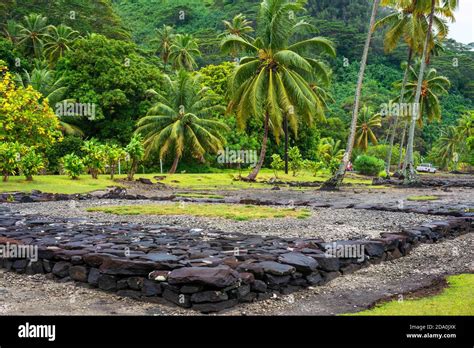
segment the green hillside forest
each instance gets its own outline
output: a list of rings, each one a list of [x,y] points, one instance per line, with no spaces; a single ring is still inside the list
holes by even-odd
[[[7,181],[9,175],[22,173],[30,178],[38,173],[66,173],[73,177],[87,172],[94,176],[108,168],[114,170],[119,160],[125,163],[132,177],[135,171],[158,172],[161,164],[172,172],[216,172],[226,169],[253,170],[249,178],[254,180],[260,168],[282,169],[287,155],[290,169],[296,176],[301,169],[334,174],[344,159],[355,109],[354,102],[362,63],[365,68],[357,112],[358,116],[349,158],[359,172],[370,175],[382,175],[389,158],[392,172],[401,169],[405,158],[408,163],[430,162],[443,170],[470,171],[474,163],[474,44],[462,44],[447,37],[457,4],[456,0],[436,0],[434,9],[430,1],[390,0],[376,1],[362,0],[133,0],[3,0],[0,6],[0,67],[2,74],[0,85],[0,170]],[[224,151],[258,151],[260,161],[222,160],[219,154]],[[377,10],[366,63],[362,59],[373,9]],[[406,104],[419,106],[416,122],[410,119],[418,111],[398,112]],[[412,123],[414,128],[413,139],[409,137]]]

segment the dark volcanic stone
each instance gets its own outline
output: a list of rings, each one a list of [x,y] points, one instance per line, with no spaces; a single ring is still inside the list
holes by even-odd
[[[71,266],[69,269],[69,276],[74,280],[82,282],[87,282],[88,280],[88,271],[86,267],[82,266]]]
[[[127,260],[115,258],[111,258],[109,259],[105,259],[99,268],[102,273],[116,275],[141,275],[146,276],[152,271],[156,269],[156,264],[152,262]]]
[[[264,272],[267,273],[278,276],[287,275],[292,273],[295,272],[295,268],[292,266],[287,265],[272,261],[264,261],[259,263],[256,265],[262,268],[263,268]]]
[[[366,254],[371,257],[382,257],[383,254],[385,250],[384,243],[383,243],[379,241],[368,241],[363,243],[364,249],[365,254]]]
[[[31,261],[28,265],[26,269],[25,273],[30,275],[35,274],[40,274],[44,273],[43,262],[40,260],[35,262]]]
[[[101,274],[99,277],[98,282],[98,287],[103,290],[108,291],[112,291],[116,290],[117,286],[117,281],[116,277],[109,275],[105,274]]]
[[[266,274],[265,277],[267,284],[271,286],[277,286],[289,283],[290,279],[291,281],[291,277],[290,275],[286,275],[280,276],[270,274]]]
[[[140,257],[142,258],[157,262],[170,263],[174,263],[178,261],[179,260],[177,256],[171,254],[165,253],[154,253],[152,252]]]
[[[83,259],[86,264],[92,267],[99,267],[104,261],[104,260],[108,259],[113,255],[103,254],[88,254],[83,256]]]
[[[190,296],[188,295],[176,293],[168,289],[165,289],[163,293],[163,298],[177,305],[186,308],[192,307],[191,306]]]
[[[203,313],[207,313],[218,312],[228,308],[230,308],[237,305],[239,300],[235,299],[214,303],[204,303],[194,304],[191,308],[195,310]]]
[[[142,293],[146,296],[150,297],[153,296],[157,296],[161,294],[162,293],[162,289],[161,284],[150,280],[144,279],[142,287]]]
[[[60,261],[55,264],[52,270],[52,273],[57,276],[62,278],[68,276],[69,274],[70,263],[62,261]]]
[[[338,272],[326,272],[322,271],[321,273],[323,277],[324,281],[324,283],[326,283],[340,276],[340,273]]]
[[[24,259],[20,259],[13,262],[12,268],[16,271],[20,273],[22,273],[25,271],[28,264],[28,260]]]
[[[131,277],[126,279],[127,283],[130,288],[130,289],[137,290],[141,290],[145,279],[142,277]]]
[[[164,271],[158,270],[150,273],[148,277],[149,279],[162,282],[162,281],[166,281],[168,278],[170,271]]]
[[[307,282],[311,285],[318,285],[322,283],[323,283],[323,279],[320,273],[318,272],[317,274],[316,272],[306,276],[306,278]]]
[[[100,271],[96,268],[91,268],[89,272],[88,278],[87,282],[92,285],[97,286],[98,284],[99,279],[100,275]]]
[[[184,294],[191,294],[199,292],[203,290],[203,286],[197,285],[185,285],[181,287],[179,291]]]
[[[142,295],[142,293],[138,291],[130,290],[119,290],[117,293],[117,295],[124,297],[129,297],[135,299],[137,299],[141,297]]]
[[[223,288],[232,285],[238,281],[238,273],[227,266],[222,265],[217,267],[185,267],[174,270],[169,274],[168,281],[171,285],[190,284],[200,284],[218,288]]]
[[[323,270],[328,272],[337,271],[339,270],[340,266],[340,262],[339,258],[333,257],[324,254],[320,254],[322,255],[312,256],[317,260],[318,264],[318,267]]]
[[[259,264],[257,263],[250,263],[246,262],[241,264],[236,269],[240,272],[249,272],[253,274],[254,274],[254,276],[258,278],[262,278],[264,276],[264,272],[263,267],[259,266]]]
[[[228,296],[226,293],[219,291],[202,291],[204,292],[199,292],[192,294],[191,298],[191,302],[195,303],[214,302],[218,302],[228,300]]]
[[[305,273],[310,273],[317,268],[318,264],[316,260],[301,253],[293,252],[283,254],[279,256],[278,261],[295,267],[297,271]]]
[[[267,288],[267,287],[266,283],[260,280],[255,280],[255,282],[251,284],[251,289],[258,292],[262,292],[262,293],[266,292]]]

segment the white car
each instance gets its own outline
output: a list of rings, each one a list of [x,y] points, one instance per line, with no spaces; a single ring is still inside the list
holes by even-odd
[[[425,172],[432,173],[436,173],[437,170],[432,164],[428,163],[422,163],[415,169],[419,172]]]

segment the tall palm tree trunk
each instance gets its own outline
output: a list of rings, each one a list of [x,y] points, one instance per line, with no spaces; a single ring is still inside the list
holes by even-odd
[[[387,153],[385,170],[388,178],[390,177],[390,169],[392,153],[393,146],[394,140],[398,125],[399,119],[402,115],[396,115],[393,124],[393,128],[391,132],[389,144],[389,148]],[[408,78],[408,73],[411,65],[412,55],[413,50],[409,47],[408,60],[407,65],[405,70],[401,88],[401,92],[399,102],[399,110],[402,110],[403,101],[404,97],[405,89]]]
[[[288,143],[289,139],[288,130],[288,117],[289,116],[285,115],[284,123],[285,149],[285,157],[284,155],[285,163],[285,174],[288,174]]]
[[[368,33],[364,48],[355,95],[350,132],[344,156],[338,170],[333,177],[323,183],[321,189],[331,190],[332,189],[337,189],[341,184],[344,178],[347,166],[350,160],[354,143],[357,124],[360,100],[361,92],[365,71],[371,39],[374,29],[375,20],[380,1],[381,0],[374,0]]]
[[[180,156],[176,155],[171,168],[170,169],[169,174],[173,174],[176,173],[177,168],[180,158]]]
[[[267,145],[269,128],[269,114],[270,113],[266,112],[264,124],[264,135],[262,141],[262,146],[259,158],[259,160],[256,165],[252,172],[248,175],[246,179],[251,181],[255,180],[261,168],[262,168],[265,157]]]
[[[421,91],[426,65],[426,59],[429,41],[430,40],[432,27],[436,1],[432,0],[431,5],[431,11],[429,17],[429,23],[424,44],[423,52],[419,72],[416,92],[414,102],[416,113],[411,117],[407,146],[407,152],[405,160],[403,175],[405,179],[405,183],[411,183],[417,180],[414,165],[413,151],[415,127],[417,119],[421,116],[421,109],[419,104],[421,95]]]
[[[408,123],[405,119],[404,126],[404,127],[400,141],[399,154],[399,158],[398,165],[397,167],[399,171],[402,169],[402,161],[404,161],[403,151],[404,147],[405,144],[404,144],[406,136],[406,134],[408,126]]]

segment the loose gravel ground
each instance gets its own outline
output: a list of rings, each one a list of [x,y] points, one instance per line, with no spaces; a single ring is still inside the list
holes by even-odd
[[[201,217],[182,215],[169,216],[137,215],[118,215],[85,211],[90,207],[114,205],[131,205],[150,204],[150,201],[96,200],[93,201],[57,202],[18,204],[12,207],[25,214],[37,214],[50,217],[79,217],[94,221],[111,223],[116,222],[126,223],[155,224],[178,226],[218,230],[230,233],[238,232],[251,234],[270,235],[285,237],[302,237],[321,238],[327,241],[360,238],[378,238],[381,232],[391,232],[399,230],[401,226],[414,226],[422,223],[439,219],[439,217],[412,213],[392,212],[369,210],[320,208],[312,210],[311,217],[304,219],[283,218],[236,221],[230,219]],[[156,202],[156,204],[174,204],[176,203]],[[195,203],[186,203],[182,209],[186,210],[186,205]]]

